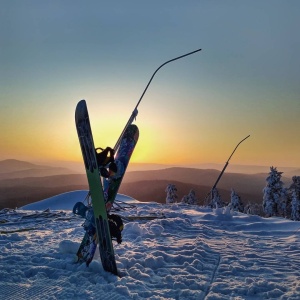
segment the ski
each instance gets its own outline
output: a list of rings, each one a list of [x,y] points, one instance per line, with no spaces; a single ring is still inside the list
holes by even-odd
[[[94,240],[91,246],[95,247],[96,243],[96,240],[98,240],[100,256],[104,270],[116,275],[118,274],[112,242],[110,234],[106,209],[102,183],[100,178],[92,132],[90,124],[86,101],[82,100],[77,103],[75,114],[75,122],[83,158],[92,201],[93,213],[96,226],[96,233],[87,237]]]
[[[127,168],[132,154],[137,143],[139,136],[139,131],[136,125],[131,124],[127,128],[123,136],[115,158],[115,162],[117,166],[117,171],[115,175],[108,178],[104,180],[104,194],[107,202],[113,203],[116,197],[117,193],[119,189]]]

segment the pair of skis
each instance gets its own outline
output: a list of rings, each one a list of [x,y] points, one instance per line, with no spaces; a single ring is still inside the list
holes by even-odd
[[[84,237],[77,253],[78,259],[88,265],[92,261],[98,242],[101,260],[104,270],[108,271],[116,275],[118,275],[110,231],[110,225],[106,209],[106,203],[109,202],[113,203],[123,178],[131,156],[138,139],[139,133],[137,126],[130,124],[124,133],[117,152],[115,160],[118,170],[116,174],[107,179],[103,179],[103,184],[99,172],[99,167],[97,161],[95,148],[89,118],[86,101],[82,99],[77,105],[75,115],[76,126],[85,166],[92,202],[92,212],[90,212],[89,219],[90,226],[88,226]],[[95,224],[96,232],[93,231]]]
[[[123,178],[132,153],[137,142],[139,133],[137,126],[132,124],[138,113],[137,109],[153,78],[160,68],[169,63],[200,51],[200,49],[194,51],[170,60],[166,62],[156,69],[141,96],[121,134],[114,148],[116,155],[115,161],[118,166],[118,170],[122,170],[122,172],[116,175],[115,178],[105,180],[103,185],[99,175],[99,167],[97,163],[96,153],[86,102],[85,100],[81,100],[77,105],[75,113],[75,121],[89,186],[92,203],[96,233],[86,234],[81,244],[77,254],[79,259],[83,260],[88,264],[93,258],[97,242],[98,241],[100,256],[104,270],[112,273],[118,275],[113,246],[109,228],[109,222],[106,209],[106,201],[105,196],[109,202],[113,203]]]

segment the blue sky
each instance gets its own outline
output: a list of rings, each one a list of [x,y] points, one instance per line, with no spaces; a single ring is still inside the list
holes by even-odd
[[[74,123],[74,110],[78,100],[87,99],[96,146],[106,146],[114,144],[152,74],[160,64],[179,55],[201,48],[202,52],[167,65],[158,72],[141,103],[136,124],[140,127],[140,139],[133,157],[133,162],[174,163],[203,163],[210,162],[223,163],[240,140],[251,133],[250,137],[234,156],[234,163],[259,165],[300,166],[299,148],[300,76],[299,50],[300,2],[271,0],[259,1],[110,1],[14,1],[1,1],[0,24],[1,46],[0,50],[1,120],[2,144],[0,152],[0,159],[13,158],[31,160],[82,160]]]

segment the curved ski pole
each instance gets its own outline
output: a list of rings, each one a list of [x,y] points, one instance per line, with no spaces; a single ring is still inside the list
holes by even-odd
[[[177,57],[167,61],[158,67],[155,72],[154,72],[147,85],[142,94],[133,111],[121,134],[115,146],[114,147],[115,152],[116,152],[119,146],[123,136],[127,128],[133,121],[136,117],[138,113],[138,111],[137,109],[139,105],[149,86],[157,72],[165,65],[169,63],[182,58],[193,54],[202,50],[203,49],[198,49],[196,50],[183,55]]]
[[[219,176],[212,189],[213,190],[217,185],[223,174],[229,163],[229,161],[240,144],[245,140],[251,136],[249,135],[246,137],[237,144],[237,145],[228,159],[224,167]]]
[[[229,161],[240,144],[245,140],[251,136],[249,134],[248,136],[244,138],[244,139],[239,142],[231,154],[226,163],[217,180],[211,190],[211,192],[215,189],[224,172],[227,167],[229,163]]]

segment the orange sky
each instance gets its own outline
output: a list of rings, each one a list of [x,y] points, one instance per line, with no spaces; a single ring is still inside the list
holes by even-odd
[[[127,5],[102,4],[92,0],[88,8],[83,1],[71,6],[61,2],[43,4],[38,1],[27,3],[6,1],[2,6],[3,14],[0,21],[0,35],[1,41],[0,64],[1,142],[0,159],[12,158],[33,161],[82,161],[74,120],[74,112],[77,102],[82,99],[87,100],[96,147],[113,146],[155,69],[163,62],[202,47],[201,52],[164,66],[157,74],[140,104],[136,123],[140,129],[140,138],[131,162],[174,164],[205,163],[225,163],[237,143],[250,133],[251,137],[242,144],[232,159],[232,163],[239,164],[300,167],[299,116],[300,112],[299,63],[300,44],[298,31],[300,20],[297,13],[300,3],[296,2],[268,1],[247,1],[240,5],[235,2],[194,1],[187,3],[172,0],[172,5],[155,1],[146,4],[135,1]]]

